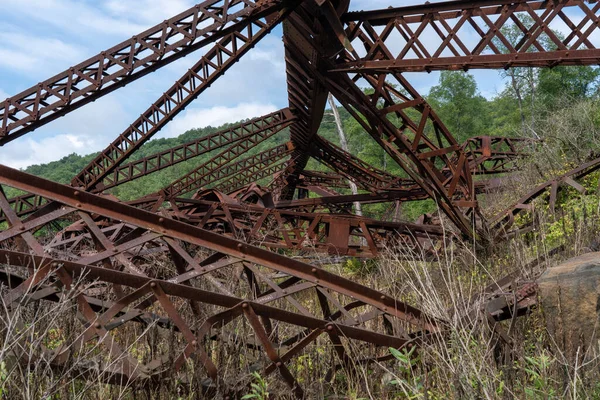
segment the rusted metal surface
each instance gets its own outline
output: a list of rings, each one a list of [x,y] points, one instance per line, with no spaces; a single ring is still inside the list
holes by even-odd
[[[541,199],[545,201],[548,208],[551,212],[555,211],[557,201],[559,192],[568,187],[573,189],[582,194],[586,194],[587,190],[579,181],[589,175],[600,169],[600,158],[597,158],[569,171],[566,173],[542,183],[520,198],[515,204],[501,212],[491,219],[490,223],[494,230],[498,235],[509,236],[530,231],[535,228],[535,221],[531,218],[524,218],[518,220],[517,216],[534,212],[534,200]]]
[[[113,366],[100,359],[73,368],[81,372],[106,369],[108,383],[152,382],[186,369],[190,360],[208,376],[203,394],[236,397],[242,388],[232,386],[245,366],[227,364],[213,353],[209,341],[261,350],[253,361],[268,375],[276,371],[297,398],[306,394],[288,366],[306,347],[327,344],[340,360],[331,360],[331,369],[390,359],[386,348],[417,344],[424,335],[439,333],[445,324],[386,294],[291,257],[317,253],[336,261],[348,256],[374,258],[387,247],[424,258],[453,235],[477,238],[479,230],[505,237],[532,229],[534,220],[514,217],[531,210],[534,199],[546,197],[552,211],[562,187],[586,191],[580,180],[600,168],[597,159],[543,184],[487,223],[481,216],[476,195],[499,189],[501,179],[475,180],[476,175],[511,174],[535,144],[527,139],[480,136],[460,144],[402,72],[480,68],[542,67],[597,64],[600,54],[597,44],[600,4],[574,0],[509,0],[455,1],[349,13],[350,0],[208,0],[27,90],[0,103],[0,146],[5,144],[203,47],[201,59],[71,181],[71,186],[59,185],[0,165],[0,183],[26,193],[8,200],[0,189],[0,260],[0,281],[11,289],[3,299],[10,306],[22,301],[58,301],[60,289],[97,279],[95,286],[76,295],[80,334],[71,348],[95,341],[120,359]],[[281,23],[283,30],[289,107],[138,160],[136,151]],[[402,177],[377,168],[317,135],[330,92],[403,172]],[[484,294],[485,311],[491,323],[524,313],[535,304],[535,286],[507,276]],[[154,359],[139,360],[115,340],[116,331],[131,324],[152,325],[177,333],[180,346]],[[124,203],[103,191],[213,152],[190,172],[151,195]],[[423,215],[416,223],[398,222],[402,202],[433,199],[446,217]],[[351,215],[351,203],[386,203],[387,214],[376,219]],[[55,368],[64,368],[72,351],[68,346],[45,354]],[[258,153],[257,146],[287,128],[290,141]],[[327,167],[328,172],[305,170],[311,157]],[[356,355],[354,342],[370,343],[368,354]],[[557,38],[549,25],[564,24],[565,38]],[[509,43],[504,29],[511,28],[520,36],[516,43]],[[244,328],[246,336],[243,344],[230,332]],[[362,191],[348,196],[348,179]],[[442,217],[453,225],[442,229]]]
[[[275,249],[303,250],[322,251],[331,254],[373,258],[382,250],[395,248],[408,254],[415,252],[420,255],[448,234],[440,226],[432,225],[401,223],[381,221],[357,216],[271,209],[260,205],[241,204],[233,199],[215,201],[216,192],[208,191],[200,199],[175,199],[174,203],[178,211],[185,215],[177,218],[206,229],[239,238],[263,247]]]
[[[157,308],[163,310],[168,325],[175,325],[187,344],[182,354],[174,354],[174,369],[183,368],[182,359],[197,355],[213,382],[219,382],[219,369],[205,354],[203,342],[207,331],[224,312],[228,321],[248,315],[244,310],[248,307],[257,315],[297,327],[294,336],[306,329],[334,330],[349,339],[368,342],[380,346],[402,346],[407,340],[390,334],[370,330],[364,322],[348,320],[345,307],[356,302],[367,311],[371,308],[378,309],[373,318],[389,317],[396,318],[415,334],[438,330],[440,322],[426,316],[418,310],[386,295],[324,270],[186,223],[128,206],[105,197],[97,196],[0,166],[0,184],[26,191],[34,191],[60,205],[59,214],[24,220],[19,218],[10,207],[4,195],[0,193],[0,206],[8,218],[9,228],[1,233],[4,244],[25,243],[21,250],[2,250],[0,256],[6,265],[23,267],[23,277],[30,266],[36,265],[37,272],[12,289],[5,297],[6,304],[11,304],[48,287],[36,287],[49,275],[56,276],[61,284],[69,287],[75,278],[98,279],[113,288],[120,300],[105,311],[91,305],[93,298],[82,293],[78,300],[80,311],[85,320],[81,327],[83,343],[101,338],[112,354],[121,356],[118,362],[122,374],[132,380],[144,380],[166,367],[164,363],[150,362],[143,367],[113,340],[107,326],[118,322],[121,311],[151,318],[143,309],[137,310],[132,305],[136,299],[146,298],[145,304],[156,303]],[[78,221],[89,237],[87,246],[62,243],[46,246],[31,234],[42,225],[61,219]],[[272,288],[257,297],[255,291],[248,288],[246,297],[233,297],[229,282],[220,281],[217,273],[236,266],[250,269],[260,265],[262,276],[254,277]],[[339,317],[326,319],[314,315],[294,294],[323,290],[337,293],[338,300],[328,305]],[[185,319],[180,305],[173,300],[173,296],[206,305],[213,312],[197,330],[191,331],[192,322]],[[183,268],[151,276],[143,252],[160,247],[164,262],[183,263]],[[122,224],[118,229],[102,231],[95,220],[98,216]],[[207,282],[215,291],[208,291],[183,284],[196,279]],[[278,285],[269,278],[267,271],[289,277]],[[268,304],[280,298],[286,298],[293,309]],[[268,353],[262,332],[254,330],[254,335]],[[124,286],[134,289],[132,294],[118,295]],[[207,251],[206,261],[197,261],[200,250]],[[64,353],[54,354],[58,361],[69,352]],[[48,296],[54,296],[56,292],[46,291]]]
[[[91,58],[31,88],[0,103],[0,146],[95,100],[205,46],[216,42],[223,37],[232,33],[242,31],[253,23],[279,11],[288,4],[293,5],[294,2],[270,1],[207,0]],[[245,40],[239,34],[236,40]]]
[[[163,188],[160,192],[167,200],[202,188],[218,181],[222,179],[231,177],[243,171],[257,172],[257,169],[261,169],[290,155],[293,150],[293,145],[289,143],[272,148],[230,164],[230,162],[248,150],[251,146],[244,142],[232,146],[184,176],[167,187]],[[261,142],[271,135],[269,135],[257,142]]]
[[[385,73],[389,68],[399,72],[414,71],[488,69],[498,69],[514,67],[552,67],[560,65],[596,65],[598,50],[598,13],[600,6],[594,2],[566,0],[550,1],[532,1],[508,0],[504,1],[454,1],[397,8],[385,10],[348,13],[343,16],[349,42],[363,53],[347,51],[340,55],[331,70],[336,71]],[[519,36],[517,42],[511,42],[510,37],[504,28],[515,26]],[[557,36],[551,27],[566,25],[569,30],[563,38]],[[377,44],[377,50],[365,45],[364,37]],[[532,24],[525,24],[523,17],[532,19]]]
[[[539,142],[535,140],[523,138],[493,137],[491,136],[478,136],[467,140],[462,146],[467,155],[470,169],[472,174],[477,175],[503,174],[517,171],[519,167],[518,162],[524,158],[529,152],[533,151]]]
[[[119,166],[91,191],[96,192],[109,189],[194,158],[223,147],[244,142],[244,148],[248,149],[290,125],[294,118],[288,109],[284,109],[240,124],[219,132],[202,137],[129,163]]]
[[[73,179],[72,185],[86,189],[93,188],[99,183],[123,161],[164,126],[220,77],[282,20],[282,14],[277,17],[264,22],[259,20],[245,19],[246,25],[226,36],[215,44],[211,49],[147,110],[135,121],[112,143]]]

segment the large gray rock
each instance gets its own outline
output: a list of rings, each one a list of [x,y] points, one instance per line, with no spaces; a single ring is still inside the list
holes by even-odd
[[[565,352],[565,356],[572,362],[578,353],[581,360],[584,356],[588,358],[598,350],[598,342],[600,326],[600,251],[573,258],[557,266],[548,269],[538,280],[540,299],[544,312],[549,333],[553,336],[557,345]]]

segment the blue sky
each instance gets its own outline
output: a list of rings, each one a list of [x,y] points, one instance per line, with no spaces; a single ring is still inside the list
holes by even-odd
[[[0,99],[6,98],[32,86],[134,35],[195,4],[194,0],[0,0]],[[57,160],[71,153],[86,154],[103,149],[196,61],[200,53],[195,53],[109,95],[0,148],[0,163],[18,168]],[[276,29],[163,130],[157,137],[174,137],[193,127],[214,126],[264,114],[287,106],[287,102],[281,29]],[[481,91],[487,97],[492,97],[503,85],[496,71],[473,71]],[[417,1],[379,0],[353,0],[353,9],[373,9],[417,3]],[[412,84],[422,93],[427,93],[430,87],[438,82],[438,73],[407,74]]]

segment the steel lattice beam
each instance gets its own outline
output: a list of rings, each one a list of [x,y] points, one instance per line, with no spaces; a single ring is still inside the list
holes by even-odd
[[[230,164],[230,162],[248,150],[250,146],[242,142],[240,145],[235,145],[221,153],[163,189],[158,193],[165,199],[171,199],[190,192],[199,189],[246,170],[254,172],[268,164],[278,161],[292,153],[293,147],[290,142],[261,152],[254,156],[251,156]]]
[[[244,244],[238,247],[239,242],[205,230],[198,228],[148,212],[125,205],[107,198],[76,190],[71,187],[59,184],[0,165],[0,184],[21,190],[35,192],[44,197],[58,202],[70,208],[98,214],[108,218],[126,222],[136,226],[142,226],[154,232],[192,243],[218,252],[277,269],[281,272],[302,276],[303,279],[315,280],[313,268],[309,265],[294,261],[286,257]],[[390,299],[381,299],[381,295],[374,290],[365,288],[352,281],[337,277],[325,271],[319,274],[322,282],[333,285],[329,289],[355,291],[354,287],[358,289],[356,294],[361,301],[367,301],[376,306],[393,308],[400,314],[405,310],[417,316],[421,313],[400,302]],[[11,230],[20,236],[22,222],[11,223]]]
[[[409,175],[418,184],[426,191],[430,197],[436,198],[443,210],[465,235],[470,236],[473,232],[466,215],[477,207],[476,199],[468,166],[466,155],[427,103],[401,75],[392,76],[408,96],[386,83],[386,75],[376,77],[366,76],[366,81],[374,88],[374,93],[369,96],[351,79],[344,75],[338,74],[331,77],[321,76],[331,91],[371,136]],[[393,114],[401,120],[401,126],[397,127],[386,117]],[[406,113],[406,109],[414,109],[420,114],[418,119],[410,118]],[[386,103],[382,110],[372,105],[379,99]],[[430,134],[434,136],[430,139],[426,130],[427,125],[432,127]],[[308,61],[304,67],[317,73]],[[457,195],[463,198],[459,200],[451,200]],[[414,134],[410,136],[405,133],[406,129]],[[450,173],[442,172],[445,166]],[[381,130],[386,133],[382,138]],[[444,167],[438,167],[441,161]],[[357,79],[363,76],[357,75]]]
[[[512,0],[484,1],[475,2],[463,1],[447,2],[374,11],[348,13],[343,16],[349,41],[357,51],[347,51],[339,57],[331,71],[357,72],[362,71],[380,72],[397,71],[467,70],[477,68],[496,69],[516,67],[552,67],[560,65],[597,65],[600,57],[600,44],[597,39],[600,20],[598,14],[600,7],[599,3],[574,0]],[[554,31],[562,24],[570,30],[562,39]],[[510,35],[503,28],[511,27],[516,34]],[[531,24],[527,23],[524,18],[531,19]],[[369,43],[376,43],[375,48]]]
[[[251,165],[249,169],[243,169],[229,178],[220,182],[215,185],[215,188],[225,193],[231,193],[240,189],[247,185],[251,184],[266,178],[278,176],[286,167],[286,162],[277,163],[282,159],[280,158],[276,158],[263,163]]]
[[[511,236],[520,233],[526,233],[534,228],[532,219],[522,218],[521,221],[515,220],[518,215],[534,211],[534,201],[539,198],[548,195],[546,199],[548,208],[551,212],[555,211],[558,198],[558,194],[564,187],[569,187],[584,195],[587,190],[580,181],[584,178],[600,169],[600,157],[580,165],[566,173],[540,184],[519,199],[515,204],[496,215],[490,220],[490,224],[499,235]]]
[[[3,300],[10,306],[26,295],[40,300],[55,295],[55,291],[38,288],[48,276],[56,276],[61,285],[70,288],[75,279],[99,280],[115,291],[118,301],[108,309],[96,307],[93,297],[82,293],[77,295],[77,302],[83,321],[81,334],[72,344],[73,348],[98,338],[111,354],[119,357],[120,370],[128,380],[157,379],[159,371],[154,361],[143,365],[118,345],[111,333],[114,328],[139,317],[154,320],[144,309],[155,303],[154,310],[161,310],[169,316],[162,324],[175,326],[187,345],[183,353],[174,355],[173,371],[183,368],[185,359],[198,354],[202,366],[214,383],[219,382],[221,371],[205,354],[204,346],[200,342],[216,322],[225,321],[224,326],[245,314],[253,326],[257,346],[268,353],[280,343],[266,343],[260,328],[248,313],[255,313],[265,318],[306,329],[340,334],[349,339],[363,341],[380,346],[400,347],[407,343],[407,339],[371,330],[365,324],[377,318],[396,318],[413,327],[414,332],[422,332],[423,327],[435,332],[442,323],[426,316],[418,310],[379,292],[315,267],[179,221],[131,207],[121,203],[0,166],[0,183],[20,190],[31,191],[60,205],[55,214],[22,220],[12,211],[4,194],[0,192],[0,207],[7,214],[9,227],[1,233],[2,243],[21,245],[23,251],[3,249],[0,255],[7,265],[22,267],[23,273],[35,265],[36,272],[11,289]],[[71,246],[68,254],[50,246],[45,250],[32,233],[47,223],[62,218],[76,221],[89,236],[88,242],[96,251],[90,252],[89,247]],[[257,295],[254,290],[247,291],[249,297],[232,296],[225,284],[211,274],[239,264],[260,282],[272,288]],[[163,278],[149,277],[135,261],[145,250],[157,249],[178,268]],[[320,293],[332,301],[335,312],[327,319],[316,317],[294,298],[294,294],[302,292],[307,296],[311,291]],[[197,330],[193,332],[190,327],[191,321],[184,318],[179,305],[173,298],[183,299],[212,311]],[[190,252],[193,246],[216,252],[200,263]],[[102,230],[92,215],[119,222],[113,231]],[[278,284],[254,265],[259,265],[289,278]],[[198,279],[215,286],[214,292],[187,285],[189,281]],[[58,363],[69,356],[71,346],[54,352],[53,360]],[[278,299],[284,299],[300,311],[293,312],[286,308],[268,304]],[[347,310],[366,306],[364,317],[353,318]],[[299,330],[297,335],[285,339],[284,343],[297,344],[306,334]],[[350,298],[350,303],[334,301],[332,293]],[[271,360],[281,370],[290,357],[281,361]],[[295,387],[293,378],[283,378],[291,387]],[[114,263],[125,268],[121,272],[110,266]],[[125,294],[121,291],[123,286],[135,289]],[[140,300],[138,308],[131,306]]]
[[[185,219],[203,228],[235,237],[243,237],[248,241],[267,248],[278,249],[300,250],[304,249],[329,252],[331,254],[364,257],[374,257],[388,246],[399,246],[408,254],[426,254],[426,249],[421,246],[421,242],[438,241],[446,234],[441,226],[386,222],[357,216],[293,211],[278,209],[271,209],[256,205],[237,204],[231,200],[222,199],[218,202],[201,199],[175,199],[177,210],[185,214]]]
[[[231,127],[222,131],[202,137],[118,167],[92,192],[109,189],[172,166],[226,146],[233,145],[243,142],[245,148],[265,139],[289,126],[294,119],[288,109],[284,109]]]
[[[237,30],[226,36],[216,43],[211,49],[147,110],[72,180],[72,186],[81,187],[87,190],[93,189],[123,161],[156,133],[221,76],[280,22],[283,15],[279,15],[275,18],[256,19],[249,19]]]
[[[76,294],[79,335],[55,352],[39,349],[53,368],[63,368],[73,354],[70,348],[96,341],[110,355],[122,356],[108,371],[109,383],[156,382],[183,369],[192,358],[209,378],[202,394],[240,397],[224,378],[224,370],[232,368],[211,355],[208,341],[246,346],[260,352],[266,376],[276,371],[299,399],[305,393],[287,365],[322,334],[347,368],[355,358],[353,340],[371,344],[366,363],[385,360],[377,348],[409,346],[444,329],[444,323],[377,290],[281,254],[282,249],[302,255],[309,248],[341,255],[374,257],[385,247],[397,245],[424,253],[444,239],[444,229],[423,217],[416,225],[351,216],[347,204],[389,202],[398,209],[400,202],[432,198],[465,236],[475,236],[472,223],[487,228],[478,211],[477,194],[495,187],[497,180],[475,182],[472,176],[514,172],[531,141],[481,136],[460,145],[402,72],[417,71],[597,64],[600,56],[598,43],[600,4],[574,0],[465,0],[361,12],[348,12],[350,0],[208,0],[1,103],[0,108],[0,146],[5,144],[201,48],[206,49],[198,62],[73,180],[71,186],[60,185],[0,165],[0,184],[27,192],[9,201],[0,185],[0,219],[5,227],[0,232],[1,282],[10,288],[2,300],[11,308],[20,301],[59,301],[59,291],[76,285],[75,279],[96,280],[94,286]],[[283,27],[289,108],[135,161],[135,152],[282,21]],[[374,167],[318,136],[328,94],[333,94],[371,138],[406,172],[402,178]],[[586,191],[577,180],[598,170],[600,162],[595,160],[539,186],[492,220],[494,230],[508,234],[530,229],[529,219],[515,222],[515,216],[532,208],[532,202],[547,193],[551,210],[563,185]],[[99,192],[215,150],[219,153],[161,191],[126,204]],[[116,341],[117,330],[131,324],[156,325],[177,335],[183,349],[170,348],[170,356],[142,362]],[[523,311],[535,303],[533,286],[511,287],[515,299],[497,297],[494,319],[506,318],[510,307]],[[289,127],[290,141],[256,154],[257,145]],[[332,188],[345,188],[348,178],[370,193],[341,195]],[[311,156],[334,170],[329,173],[304,170]],[[92,357],[92,363],[74,366],[81,373],[94,373],[93,363],[103,361]],[[262,191],[256,181],[270,177],[274,193]],[[567,32],[560,38],[551,30],[560,23]],[[39,232],[59,231],[53,240],[40,236]],[[241,327],[247,340],[241,345],[236,337]],[[191,200],[178,197],[194,191]],[[309,190],[320,196],[309,199]]]
[[[55,76],[0,103],[0,146],[31,131],[140,78],[208,44],[215,43],[218,39],[238,31],[252,23],[279,11],[286,5],[282,1],[216,0],[207,0],[154,27],[147,30]]]

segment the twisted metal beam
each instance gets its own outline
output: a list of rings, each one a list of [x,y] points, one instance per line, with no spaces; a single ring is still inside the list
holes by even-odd
[[[118,202],[0,166],[0,183],[20,190],[32,191],[61,205],[53,214],[25,220],[18,217],[10,207],[4,193],[0,193],[0,207],[8,217],[8,228],[0,232],[0,238],[6,247],[0,251],[3,266],[19,267],[24,279],[4,296],[5,304],[13,307],[25,298],[38,301],[54,296],[56,292],[40,285],[54,284],[71,290],[77,282],[97,282],[91,288],[74,290],[81,322],[72,341],[54,350],[49,359],[59,365],[85,344],[95,342],[105,347],[116,368],[114,382],[147,382],[169,376],[187,366],[186,359],[191,358],[205,371],[215,389],[225,394],[235,392],[223,377],[228,367],[209,357],[210,347],[205,344],[212,328],[227,333],[227,326],[247,319],[252,329],[247,333],[251,344],[265,352],[269,363],[258,360],[268,373],[279,369],[284,381],[301,397],[301,389],[286,365],[297,354],[298,349],[314,342],[319,332],[326,333],[339,355],[351,352],[352,344],[340,346],[338,335],[353,341],[363,341],[382,348],[404,346],[423,333],[438,331],[442,323],[425,315],[420,311],[385,294],[319,268],[183,222],[128,206]],[[151,305],[156,312],[168,315],[160,324],[175,327],[184,347],[171,358],[172,364],[160,358],[140,360],[118,344],[112,332],[113,328],[135,320],[139,323],[157,321],[147,310]],[[48,223],[61,220],[77,221],[89,236],[88,245],[70,243],[68,252],[61,252],[61,246],[46,246],[41,237],[32,234]],[[87,290],[113,291],[117,299],[110,307],[99,308]],[[250,279],[244,291],[238,281],[218,279],[221,273],[230,268],[240,268]],[[159,244],[160,253],[169,267],[160,271],[147,267],[146,255]],[[120,221],[121,226],[113,230],[102,230],[94,215],[106,220]],[[371,323],[383,318],[398,319],[398,330],[385,331],[384,324]],[[279,333],[286,325],[285,336],[278,338],[271,334],[272,321],[279,324]],[[307,302],[322,305],[324,317],[317,316]],[[197,315],[190,314],[188,306],[202,313]],[[358,316],[349,310],[361,308]],[[286,279],[274,278],[273,273]]]

